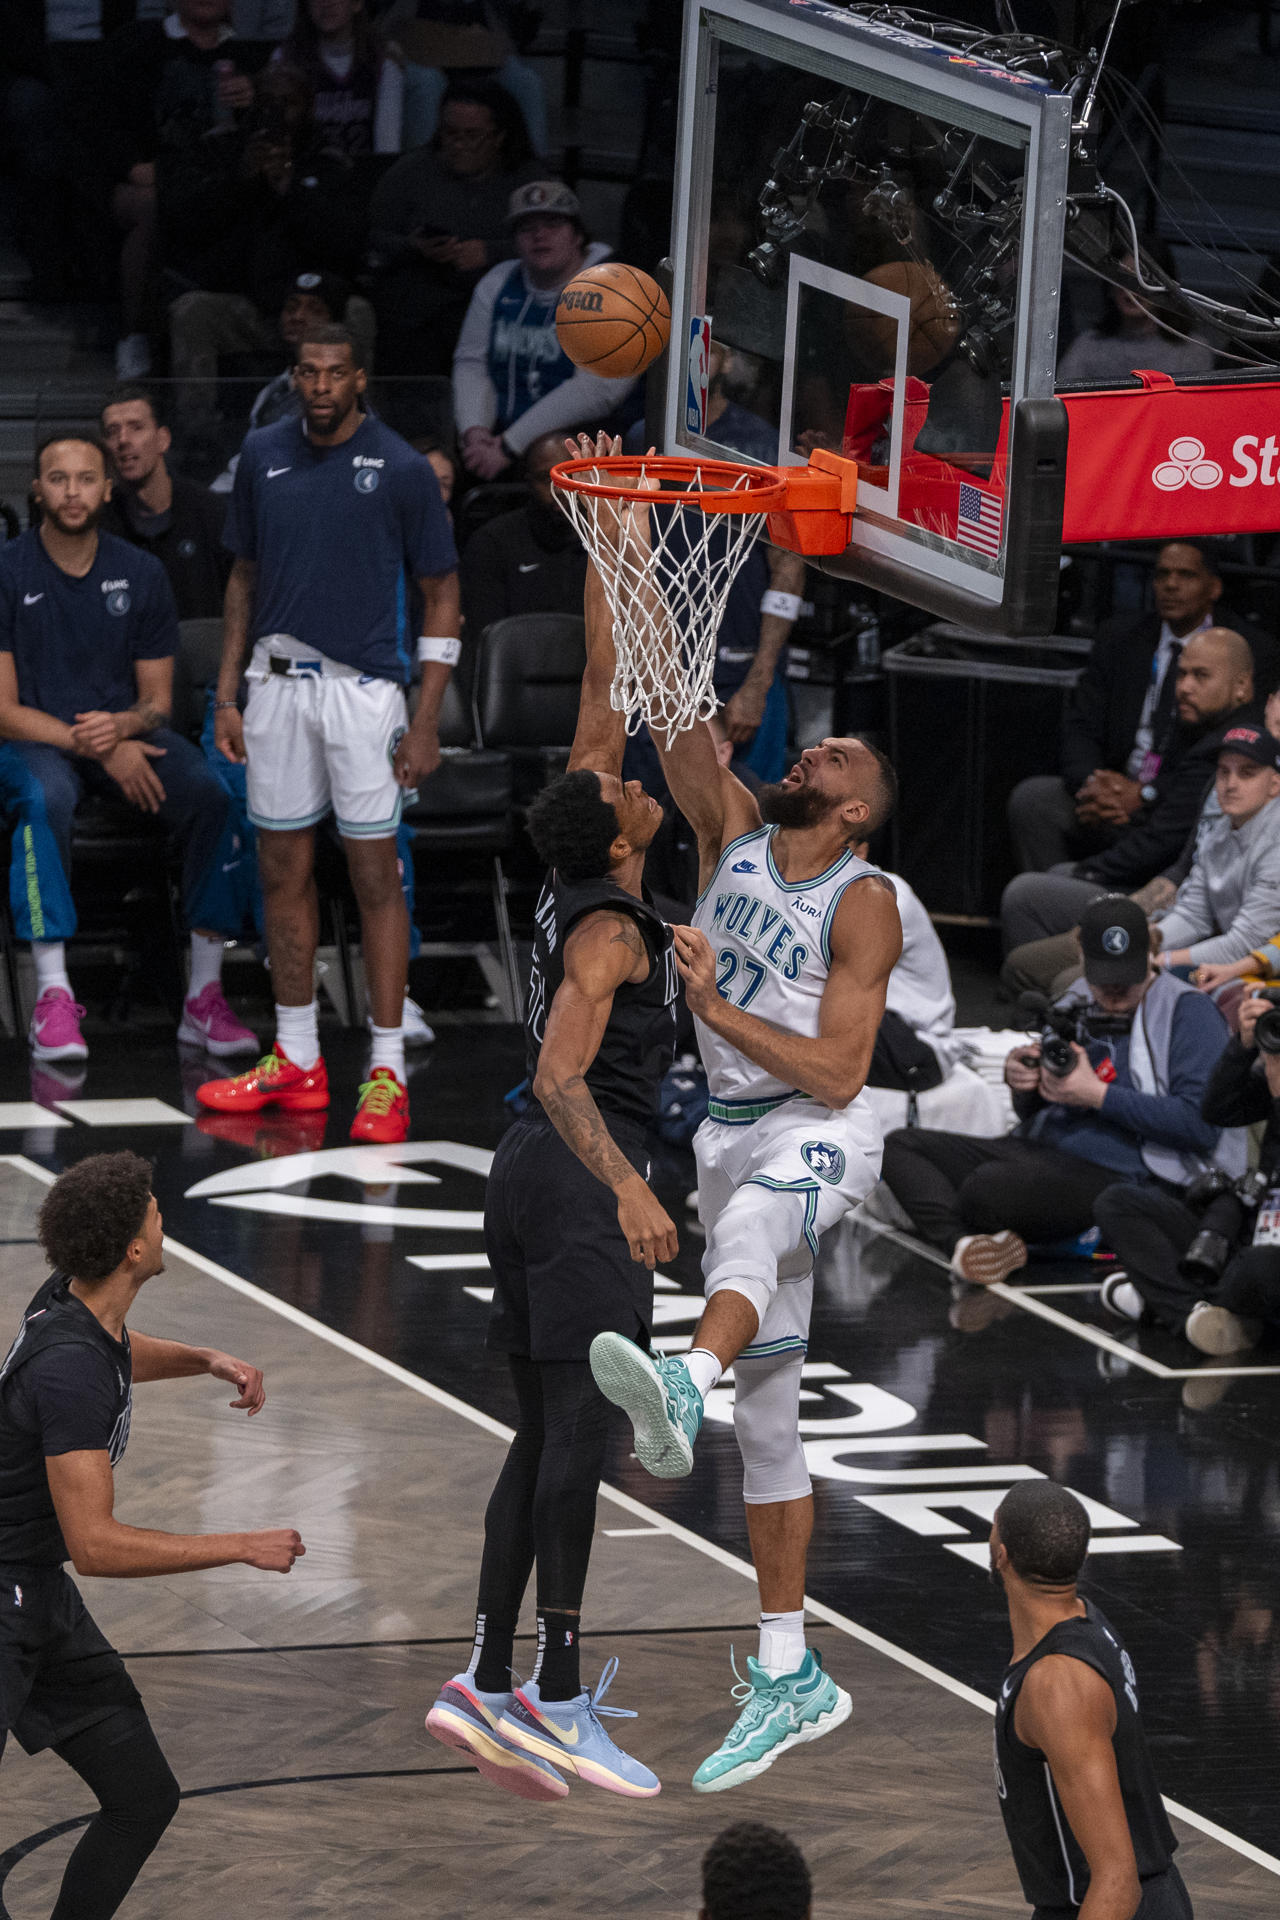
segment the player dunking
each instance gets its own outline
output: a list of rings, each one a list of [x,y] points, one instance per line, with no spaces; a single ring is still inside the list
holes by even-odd
[[[648,1344],[655,1264],[676,1254],[675,1227],[646,1184],[659,1085],[673,1057],[677,985],[670,932],[641,885],[644,857],[663,815],[637,782],[621,782],[624,724],[608,703],[614,663],[611,616],[594,567],[586,586],[587,662],[569,771],[537,797],[527,817],[530,837],[550,870],[538,905],[526,1032],[535,1103],[499,1144],[486,1191],[485,1235],[495,1292],[488,1344],[507,1353],[519,1411],[516,1435],[487,1507],[472,1662],[443,1687],[426,1720],[434,1736],[473,1755],[485,1777],[527,1799],[554,1799],[569,1791],[560,1769],[625,1796],[650,1796],[660,1791],[656,1774],[612,1743],[598,1716],[618,1711],[599,1704],[618,1663],[610,1661],[592,1694],[580,1685],[578,1628],[611,1411],[592,1380],[587,1358],[592,1338],[606,1328]],[[536,1563],[538,1656],[532,1680],[517,1689],[512,1673],[513,1641],[523,1594]]]
[[[861,740],[832,738],[805,752],[785,780],[752,796],[719,761],[708,729],[697,725],[659,750],[672,795],[698,835],[701,892],[692,927],[675,928],[675,950],[710,1084],[709,1115],[695,1138],[707,1305],[687,1357],[655,1359],[614,1330],[593,1342],[590,1364],[603,1392],[626,1410],[635,1428],[637,1457],[656,1475],[688,1474],[706,1395],[731,1363],[736,1371],[735,1427],[744,1463],[744,1497],[761,1604],[759,1658],[748,1662],[745,1706],[725,1741],[696,1771],[697,1790],[720,1791],[759,1775],[790,1747],[821,1736],[846,1719],[852,1704],[804,1644],[803,1599],[813,1500],[798,1427],[799,1389],[812,1300],[812,1271],[819,1238],[869,1191],[878,1176],[882,1138],[862,1090],[902,937],[892,886],[852,851],[889,817],[897,786],[885,758]]]
[[[1022,1889],[1040,1920],[1192,1920],[1191,1900],[1171,1855],[1177,1845],[1156,1783],[1143,1730],[1133,1663],[1107,1619],[1076,1591],[1091,1531],[1083,1505],[1067,1489],[1041,1478],[1013,1486],[996,1511],[990,1538],[992,1575],[1008,1602],[1014,1649],[997,1701],[995,1729],[996,1787]]]

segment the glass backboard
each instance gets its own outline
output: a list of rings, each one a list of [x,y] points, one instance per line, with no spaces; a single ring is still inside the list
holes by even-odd
[[[674,238],[673,322],[663,429],[666,450],[801,466],[816,446],[857,459],[860,491],[850,551],[823,565],[971,623],[1028,631],[1055,579],[1066,434],[1052,391],[1071,102],[1044,84],[823,0],[691,0],[686,18]]]

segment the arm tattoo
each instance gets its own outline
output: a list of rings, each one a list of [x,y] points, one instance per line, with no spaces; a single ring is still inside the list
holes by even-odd
[[[635,1176],[637,1171],[613,1141],[582,1074],[574,1074],[562,1083],[547,1087],[538,1097],[557,1131],[591,1173],[614,1192],[623,1181]]]
[[[140,699],[134,703],[133,711],[136,716],[139,733],[148,733],[166,724],[169,717],[166,712],[144,699]]]

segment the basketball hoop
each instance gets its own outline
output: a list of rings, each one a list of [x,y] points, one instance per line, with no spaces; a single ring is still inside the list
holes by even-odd
[[[808,553],[844,551],[856,496],[857,464],[820,451],[806,468],[760,467],[721,461],[661,456],[595,456],[557,464],[550,476],[555,493],[598,570],[613,618],[616,665],[610,704],[626,715],[629,733],[645,722],[670,745],[676,734],[712,717],[718,707],[713,686],[716,638],[734,580],[766,524],[774,542]]]

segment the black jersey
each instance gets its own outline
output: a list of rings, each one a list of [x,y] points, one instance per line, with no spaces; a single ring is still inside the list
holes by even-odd
[[[1097,1609],[1086,1600],[1086,1616],[1067,1619],[1050,1630],[1025,1657],[1007,1668],[996,1708],[995,1731],[996,1783],[1006,1830],[1025,1897],[1033,1907],[1072,1907],[1083,1902],[1090,1878],[1087,1862],[1062,1809],[1044,1754],[1019,1740],[1013,1726],[1016,1701],[1033,1664],[1050,1655],[1074,1658],[1097,1671],[1109,1684],[1116,1701],[1116,1725],[1113,1740],[1118,1776],[1139,1877],[1145,1880],[1168,1869],[1176,1843],[1156,1784],[1142,1726],[1133,1663],[1115,1631]]]
[[[564,978],[564,944],[574,926],[593,911],[626,912],[636,922],[650,956],[650,975],[640,984],[623,983],[615,992],[610,1014],[597,1054],[586,1074],[586,1084],[602,1113],[634,1120],[649,1128],[655,1123],[660,1083],[672,1063],[675,1037],[675,1005],[678,987],[671,929],[657,913],[647,892],[639,899],[606,878],[568,883],[552,872],[546,880],[536,909],[533,954],[525,1025],[529,1073],[535,1074],[550,1005]]]
[[[46,1458],[77,1450],[106,1450],[114,1467],[127,1447],[131,1414],[131,1355],[127,1331],[119,1343],[110,1336],[87,1307],[70,1292],[66,1275],[54,1272],[35,1295],[0,1371],[0,1565],[59,1566],[69,1557],[52,1500],[45,1465]]]

